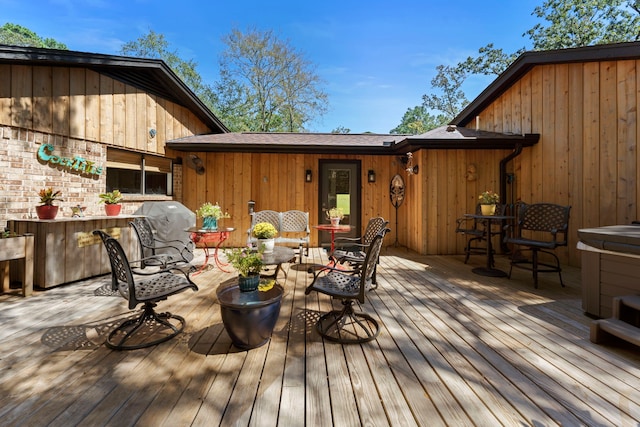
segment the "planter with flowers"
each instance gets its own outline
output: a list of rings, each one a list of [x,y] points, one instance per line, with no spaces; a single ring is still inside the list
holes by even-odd
[[[105,203],[105,212],[107,216],[116,216],[120,214],[122,206],[119,202],[121,201],[123,197],[121,193],[118,189],[112,190],[114,191],[99,194],[100,199],[99,203]]]
[[[252,232],[253,237],[257,238],[259,247],[263,249],[265,253],[272,253],[274,249],[275,243],[275,238],[277,234],[277,230],[274,225],[268,222],[260,222],[255,225]]]
[[[260,277],[260,272],[264,264],[262,256],[263,252],[261,247],[257,252],[248,247],[225,250],[225,254],[229,263],[236,269],[239,275],[238,278],[239,286],[241,291],[253,291],[257,289]]]
[[[233,279],[220,285],[216,291],[217,300],[221,308],[220,312],[225,329],[234,345],[243,350],[247,350],[258,347],[269,341],[279,315],[283,292],[283,288],[272,280],[259,279],[259,274],[263,264],[262,259],[262,251],[254,251],[249,247],[224,250],[228,260],[238,271],[238,287]],[[243,278],[253,276],[257,278],[255,287],[247,288]]]
[[[335,207],[330,209],[327,212],[327,216],[334,227],[339,225],[340,221],[344,218],[344,214],[342,208]]]
[[[203,229],[212,231],[217,230],[218,226],[218,220],[224,218],[230,218],[230,216],[227,212],[223,212],[221,208],[218,203],[214,204],[207,202],[199,207],[195,212],[197,217],[203,219]]]
[[[479,197],[481,207],[481,211],[482,215],[494,215],[496,210],[496,205],[499,201],[499,195],[491,190],[487,190],[480,194]]]
[[[52,187],[48,188],[44,188],[39,191],[40,203],[42,204],[36,207],[36,212],[39,219],[53,219],[57,216],[58,210],[58,206],[52,205],[55,200],[62,201],[61,197],[61,190],[56,190],[54,191]]]

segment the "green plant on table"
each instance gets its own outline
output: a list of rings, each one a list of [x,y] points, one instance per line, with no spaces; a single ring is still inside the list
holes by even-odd
[[[99,194],[100,199],[99,203],[112,204],[117,204],[121,201],[123,197],[121,193],[118,189],[114,189],[113,191]]]
[[[216,219],[226,218],[230,218],[229,212],[223,212],[221,207],[217,203],[213,204],[209,202],[206,202],[199,207],[195,212],[199,218],[212,217]]]
[[[58,200],[59,201],[64,201],[60,197],[62,193],[59,189],[54,191],[52,187],[44,188],[39,191],[40,203],[44,205],[52,206],[54,201]]]
[[[497,204],[499,201],[499,195],[493,191],[492,190],[488,190],[483,192],[479,195],[480,204],[489,204],[487,205]]]
[[[228,261],[238,272],[241,276],[246,277],[260,273],[264,264],[263,261],[263,255],[264,245],[257,251],[253,251],[250,247],[228,249],[224,251]]]

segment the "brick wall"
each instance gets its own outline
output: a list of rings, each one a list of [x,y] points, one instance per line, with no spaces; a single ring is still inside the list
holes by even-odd
[[[94,162],[96,166],[106,168],[106,145],[100,143],[66,137],[7,126],[0,126],[0,230],[4,229],[9,219],[36,218],[35,208],[39,203],[38,191],[48,186],[62,191],[62,201],[53,203],[60,207],[58,216],[72,216],[71,207],[79,205],[86,207],[85,215],[104,215],[104,205],[99,203],[98,195],[106,190],[106,169],[99,175],[78,172],[80,171],[39,160],[38,151],[44,144],[52,144],[56,156],[72,158],[78,156],[90,162]],[[160,196],[124,196],[122,214],[133,214],[144,201],[182,200],[182,170],[177,164],[174,170],[174,197]]]

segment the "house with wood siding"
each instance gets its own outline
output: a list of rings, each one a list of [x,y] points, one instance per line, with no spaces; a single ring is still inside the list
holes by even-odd
[[[421,254],[439,255],[463,253],[464,238],[454,233],[456,218],[473,211],[479,194],[489,188],[500,192],[503,202],[549,202],[572,206],[569,245],[559,251],[563,263],[579,265],[576,229],[631,222],[638,217],[639,175],[637,147],[638,75],[640,43],[619,44],[523,54],[449,125],[421,135],[230,133],[162,61],[44,49],[0,47],[0,125],[5,155],[0,158],[0,176],[7,184],[0,194],[0,220],[28,215],[37,201],[37,190],[45,185],[63,188],[66,206],[83,204],[97,209],[97,194],[107,189],[109,168],[126,170],[134,163],[171,177],[164,194],[131,192],[125,195],[125,210],[131,214],[143,201],[176,199],[194,211],[203,201],[217,202],[232,215],[225,225],[237,228],[229,243],[242,246],[249,221],[248,202],[253,201],[257,210],[308,210],[312,225],[323,221],[325,210],[337,202],[346,205],[357,235],[372,215],[388,218],[392,231],[387,243],[395,242]],[[64,156],[80,155],[105,168],[106,174],[89,176],[38,161],[37,152],[42,143],[51,143]],[[405,186],[405,202],[396,208],[390,201],[390,180],[400,174]],[[321,245],[328,238],[314,230],[311,245]],[[201,160],[204,171],[190,167],[193,158]],[[409,156],[416,173],[407,173]],[[468,179],[470,166],[475,170],[473,179]]]

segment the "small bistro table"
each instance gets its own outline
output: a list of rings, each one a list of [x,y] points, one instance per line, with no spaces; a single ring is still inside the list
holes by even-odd
[[[210,252],[209,250],[212,245],[214,247],[213,258],[216,266],[223,272],[231,272],[223,268],[229,265],[220,261],[218,251],[222,243],[227,240],[231,232],[235,231],[235,228],[220,228],[216,230],[211,230],[195,227],[191,227],[185,231],[190,233],[190,238],[196,247],[203,249],[205,256],[205,261],[195,274],[201,273],[209,264]]]
[[[289,262],[295,257],[295,253],[293,249],[288,247],[278,246],[274,246],[273,252],[267,253],[263,253],[262,257],[264,266],[276,266],[274,273],[270,275],[268,274],[260,274],[261,277],[268,278],[276,279],[278,274],[281,269],[281,264]]]
[[[335,251],[335,233],[347,233],[351,231],[352,225],[336,225],[336,226],[329,224],[319,224],[312,227],[322,231],[327,231],[331,233],[331,252]]]
[[[491,236],[491,226],[492,222],[499,222],[515,218],[514,216],[498,215],[465,214],[465,217],[469,218],[473,218],[485,223],[485,238],[487,242],[487,262],[486,267],[479,267],[472,269],[472,272],[481,275],[491,277],[508,277],[507,273],[501,270],[494,268],[493,252]]]

